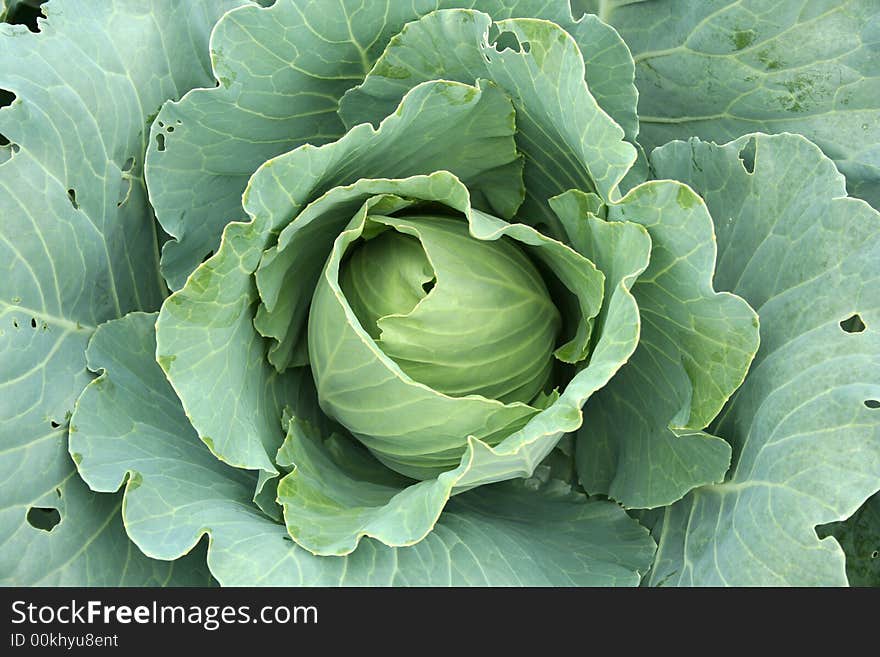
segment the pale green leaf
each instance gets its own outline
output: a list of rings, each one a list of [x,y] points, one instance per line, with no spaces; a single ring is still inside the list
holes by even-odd
[[[314,432],[302,431],[294,421],[278,459],[297,468],[280,483],[279,494],[291,536],[307,549],[319,554],[346,554],[355,549],[361,536],[372,536],[389,545],[410,545],[428,535],[451,494],[479,485],[530,475],[565,432],[574,430],[580,424],[582,403],[627,357],[635,342],[615,343],[616,337],[634,335],[625,327],[610,325],[607,336],[598,337],[595,363],[585,369],[543,410],[518,402],[504,404],[478,395],[451,398],[409,377],[376,345],[355,317],[337,283],[338,269],[347,244],[360,238],[369,215],[407,207],[400,197],[385,196],[370,198],[340,234],[315,293],[310,309],[309,352],[323,410],[350,430],[384,464],[406,475],[426,480],[412,486],[399,480],[379,487],[351,476],[345,464],[323,470]],[[591,319],[599,310],[604,277],[582,256],[526,226],[510,224],[470,209],[466,189],[458,182],[444,198],[431,195],[432,190],[449,188],[450,184],[425,183],[451,177],[441,172],[425,180],[386,181],[386,191],[409,196],[422,184],[421,200],[443,200],[466,216],[474,240],[513,239],[538,256],[584,299],[583,316]],[[295,231],[329,210],[333,210],[360,187],[379,193],[378,181],[363,181],[348,188],[334,190],[308,208],[286,231]],[[407,220],[376,216],[373,220],[407,228]],[[438,259],[438,277],[445,270]],[[423,239],[431,232],[419,227]],[[331,212],[330,219],[344,215]]]
[[[388,226],[394,229],[385,233],[413,238],[430,260],[436,282],[417,305],[376,318],[376,344],[414,380],[452,397],[476,394],[503,402],[520,401],[528,404],[547,384],[553,364],[553,353],[561,322],[559,311],[540,273],[526,254],[531,250],[509,236],[501,237],[511,225],[473,209],[470,224],[464,217],[416,216],[370,217],[368,225]],[[556,262],[562,261],[566,252],[578,261],[566,270],[578,277],[571,289],[586,296],[585,315],[595,315],[601,305],[602,276],[580,256],[549,240],[538,243],[555,253],[546,259]],[[385,280],[389,267],[368,252],[362,272],[373,280]],[[481,239],[474,236],[474,225],[490,228],[490,239]],[[589,321],[580,321],[584,335],[580,341],[587,342]],[[364,250],[357,249],[345,271],[349,271],[355,259]],[[593,283],[596,298],[589,298],[589,283]]]
[[[582,485],[591,493],[604,493],[632,508],[652,508],[674,502],[696,486],[721,481],[729,465],[730,447],[724,440],[703,431],[744,378],[758,346],[757,316],[747,303],[730,293],[714,291],[712,282],[716,252],[712,219],[703,201],[685,185],[671,181],[652,181],[633,188],[621,201],[608,207],[608,218],[638,223],[647,228],[652,240],[651,263],[633,287],[643,325],[638,350],[612,381],[589,401],[583,412],[589,420],[577,437],[578,469]],[[599,234],[592,239],[598,249],[608,239]]]
[[[466,186],[449,175],[439,172],[430,177],[384,182],[386,194],[396,192],[402,197],[376,196],[367,200],[339,233],[314,292],[309,309],[308,350],[321,406],[328,415],[345,426],[390,467],[416,479],[431,478],[458,465],[471,436],[494,445],[524,425],[537,410],[521,402],[504,403],[478,395],[454,397],[439,392],[407,375],[372,339],[360,324],[339,288],[338,271],[347,247],[361,236],[369,213],[383,214],[418,201],[444,202],[463,214],[471,214]],[[339,213],[323,214],[369,185],[375,193],[380,191],[378,185],[362,181],[346,189],[335,189],[306,209],[288,229],[299,232],[311,220],[335,221]],[[278,252],[292,259],[291,269],[298,270],[299,252]]]

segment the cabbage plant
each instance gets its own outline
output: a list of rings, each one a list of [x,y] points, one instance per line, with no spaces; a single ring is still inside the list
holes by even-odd
[[[5,2],[0,39],[0,127],[1,417],[0,570],[5,584],[106,585],[629,585],[880,585],[880,333],[880,122],[876,36],[880,15],[873,0],[814,3],[764,1],[312,0],[145,0]]]

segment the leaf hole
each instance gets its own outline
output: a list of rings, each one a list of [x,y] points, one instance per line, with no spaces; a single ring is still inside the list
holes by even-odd
[[[59,499],[62,497],[62,491],[60,487],[56,487],[55,491],[56,495]]]
[[[123,174],[127,174],[131,172],[134,166],[135,160],[133,157],[129,157],[122,166],[122,170]]]
[[[38,20],[42,15],[39,5],[46,0],[42,0],[36,7],[26,3],[20,3],[13,6],[6,18],[6,23],[24,25],[32,32],[39,33],[39,29]]]
[[[17,319],[15,318],[13,318],[12,323],[14,327],[14,328],[18,329],[19,328],[19,324]]]
[[[880,557],[880,551],[876,550],[874,550],[871,554],[871,558],[874,559]]]
[[[204,263],[208,261],[214,254],[214,250],[211,250],[202,258],[201,262]]]
[[[170,133],[174,132],[175,128],[174,126],[170,126],[170,125],[165,128],[168,133]]]
[[[286,535],[285,535],[281,537],[284,538],[282,539],[290,542],[292,542],[292,538],[290,536]]]
[[[750,175],[754,172],[756,152],[756,142],[754,138],[750,138],[740,151],[738,156],[742,165],[744,170]]]
[[[15,93],[5,89],[0,89],[0,108],[10,106],[16,99]]]
[[[50,427],[53,429],[57,429],[61,426],[60,423],[57,422],[53,420],[51,420],[50,423]]]
[[[880,408],[880,401],[873,399],[869,399],[864,401],[864,405],[868,408],[873,410]]]
[[[156,135],[157,147],[158,152],[165,152],[165,135],[160,133]]]
[[[422,284],[422,288],[426,295],[430,293],[434,288],[436,283],[436,279],[432,279]]]
[[[496,51],[501,52],[505,50],[511,50],[520,53],[528,53],[530,50],[530,44],[527,42],[520,42],[516,35],[512,32],[507,31],[501,32],[493,42],[494,47]]]
[[[35,318],[31,318],[31,322],[30,322],[32,330],[37,328],[37,323]]]
[[[80,209],[76,199],[76,193],[75,189],[71,188],[67,190],[67,195],[69,200],[71,204],[74,209]]]
[[[867,328],[860,315],[857,312],[839,323],[841,329],[847,333],[861,333]]]
[[[27,512],[26,518],[28,523],[35,528],[43,531],[50,532],[60,523],[61,519],[60,513],[56,508],[36,507],[30,507]]]

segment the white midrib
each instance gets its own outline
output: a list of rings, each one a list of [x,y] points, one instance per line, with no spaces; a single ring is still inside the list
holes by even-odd
[[[70,332],[92,332],[97,329],[95,326],[51,314],[43,311],[39,311],[16,304],[12,304],[0,301],[0,315],[4,315],[10,311],[19,311],[29,318],[35,319],[38,323],[41,322],[63,328]]]

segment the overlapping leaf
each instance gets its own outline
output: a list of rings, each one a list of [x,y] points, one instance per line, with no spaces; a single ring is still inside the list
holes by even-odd
[[[619,203],[608,206],[608,219],[626,220],[646,226],[652,240],[651,264],[632,289],[639,306],[642,330],[638,349],[621,372],[588,403],[583,412],[591,419],[579,433],[577,444],[578,471],[582,484],[591,493],[605,493],[629,507],[651,508],[672,503],[696,486],[721,481],[729,465],[730,447],[724,440],[703,431],[743,380],[758,346],[758,318],[748,304],[733,294],[715,292],[712,283],[715,255],[713,222],[702,200],[688,186],[672,181],[650,181],[631,190]]]
[[[309,372],[290,370],[280,373],[267,362],[263,337],[254,329],[254,303],[259,299],[253,275],[274,231],[281,229],[309,203],[336,186],[350,184],[363,177],[400,178],[446,169],[461,176],[486,198],[499,204],[501,215],[508,204],[520,198],[519,161],[512,144],[513,110],[505,96],[493,86],[473,87],[453,82],[436,82],[422,85],[409,94],[398,110],[377,129],[362,124],[337,142],[319,148],[303,147],[266,163],[253,177],[245,202],[253,222],[231,224],[226,228],[220,252],[197,269],[184,288],[171,296],[163,306],[158,323],[158,358],[204,442],[221,459],[235,466],[276,473],[272,459],[282,440],[279,421],[283,407],[297,398],[300,389],[311,384]],[[309,248],[321,254],[324,240],[336,237],[326,233],[315,233]],[[228,411],[218,416],[218,406]],[[505,175],[486,175],[497,170]]]
[[[642,143],[647,147],[694,136],[720,143],[754,131],[800,133],[816,142],[846,176],[850,192],[880,208],[880,65],[876,48],[880,23],[880,5],[873,0],[845,0],[825,2],[730,0],[653,0],[642,2],[579,0],[578,9],[597,12],[620,32],[635,55]]]
[[[78,403],[72,447],[80,456],[80,471],[93,489],[113,491],[126,482],[125,521],[130,537],[148,555],[172,560],[189,551],[206,532],[211,538],[207,561],[215,577],[224,585],[636,585],[655,549],[646,532],[612,503],[592,502],[557,487],[533,490],[521,485],[507,484],[461,495],[451,504],[432,535],[410,548],[391,548],[367,540],[349,557],[317,557],[291,543],[284,527],[268,519],[250,502],[256,476],[219,462],[198,439],[154,358],[153,315],[134,314],[101,326],[89,348],[89,365],[105,373],[89,386]]]
[[[595,342],[595,361],[583,369],[558,397],[541,410],[520,402],[506,404],[479,396],[448,397],[410,379],[386,356],[379,352],[344,301],[335,280],[342,249],[334,249],[323,275],[331,283],[321,282],[311,306],[310,346],[322,404],[329,413],[348,426],[379,459],[402,472],[425,480],[418,483],[363,473],[357,462],[366,458],[353,451],[349,463],[334,464],[325,450],[323,436],[295,418],[278,458],[296,469],[279,484],[279,496],[291,536],[304,547],[321,554],[345,554],[354,549],[362,536],[372,536],[389,545],[409,545],[427,536],[452,494],[476,486],[530,475],[563,434],[580,425],[582,403],[618,369],[635,345],[634,321],[620,293],[614,303],[615,316]],[[330,208],[359,188],[414,193],[422,185],[420,200],[443,199],[466,215],[474,239],[497,239],[506,234],[540,256],[583,296],[582,319],[589,320],[599,311],[604,277],[577,253],[523,225],[512,225],[470,209],[466,189],[441,171],[428,178],[403,181],[363,181],[346,189],[335,189],[303,213],[323,204]],[[626,286],[634,270],[644,267],[648,245],[632,254],[631,263],[617,268],[621,279],[608,282],[609,293]],[[385,196],[368,201],[338,242],[356,239],[370,205],[385,207],[395,198]],[[352,386],[352,372],[362,384]],[[446,196],[437,196],[437,190],[448,190]]]
[[[683,181],[644,182],[650,171],[639,147],[632,60],[612,21],[635,50],[648,145],[691,134],[721,140],[756,130],[804,132],[834,159],[853,193],[880,204],[876,45],[880,14],[871,0],[823,2],[576,0],[574,6],[600,14],[573,21],[568,3],[540,0],[266,1],[171,2],[52,0],[38,36],[19,26],[0,25],[1,115],[0,202],[0,417],[0,573],[7,584],[210,584],[199,539],[209,534],[208,566],[223,584],[384,584],[575,585],[636,584],[652,558],[655,543],[615,504],[578,496],[558,481],[492,482],[531,474],[562,436],[589,418],[577,441],[577,474],[585,487],[635,507],[671,506],[643,517],[660,544],[651,584],[876,584],[877,492],[880,480],[880,299],[877,295],[880,215],[846,195],[843,178],[813,144],[800,137],[749,135],[727,145],[673,142],[651,156],[657,175]],[[338,233],[366,200],[395,207],[452,194],[465,216],[474,207],[563,236],[605,274],[605,304],[590,314],[559,353],[570,354],[570,386],[539,401],[499,442],[467,429],[465,456],[436,478],[410,485],[319,414],[303,334],[312,288]],[[175,289],[159,317],[158,354],[152,313],[165,295],[143,169],[161,221],[172,235],[163,253],[164,276]],[[476,238],[524,231],[474,210]],[[757,347],[755,316],[740,297],[714,291],[713,286],[740,295],[760,311],[762,344],[749,377],[733,398]],[[572,481],[571,442],[542,470]],[[89,380],[88,369],[105,372],[81,395],[66,439],[72,401]],[[290,268],[282,242],[309,255]],[[23,2],[0,0],[1,16]],[[339,215],[327,222],[318,205]]]
[[[205,50],[207,33],[223,11],[242,3],[234,0],[190,3],[186,8],[170,0],[155,3],[147,10],[134,0],[117,0],[109,6],[74,0],[56,0],[42,6],[47,16],[36,35],[21,25],[0,24],[0,87],[16,95],[11,105],[0,110],[0,131],[10,142],[0,158],[0,348],[0,494],[3,573],[14,573],[15,582],[119,583],[124,563],[112,555],[129,554],[112,512],[119,500],[94,498],[72,479],[76,472],[66,453],[67,418],[77,396],[88,381],[83,350],[96,325],[137,308],[154,309],[161,303],[165,289],[157,270],[155,230],[142,175],[149,117],[164,101],[210,80]],[[132,552],[126,583],[163,581],[170,568],[149,563]],[[48,534],[26,522],[29,508],[59,508],[62,523]]]
[[[527,201],[519,216],[524,223],[559,224],[546,201],[570,188],[596,191],[603,199],[618,200],[620,183],[635,160],[636,149],[624,140],[624,132],[601,108],[585,83],[583,56],[575,40],[560,27],[547,21],[520,19],[492,22],[490,15],[466,10],[437,11],[405,27],[388,47],[362,84],[346,94],[340,106],[340,114],[349,126],[364,121],[376,122],[390,112],[408,90],[422,81],[439,77],[469,82],[479,78],[491,79],[509,94],[517,111],[517,146],[524,153]],[[490,43],[490,29],[515,38],[515,48],[504,47],[503,42]]]
[[[311,0],[278,0],[269,8],[246,7],[228,14],[218,25],[212,37],[212,62],[219,87],[194,91],[178,103],[168,103],[160,112],[151,141],[147,174],[154,206],[163,228],[174,237],[163,249],[163,272],[172,289],[178,289],[203,258],[218,248],[221,232],[228,221],[245,219],[240,198],[253,171],[266,160],[307,143],[318,145],[340,138],[346,131],[335,110],[345,91],[360,83],[393,37],[409,22],[437,9],[463,7],[486,12],[497,20],[516,17],[548,19],[568,30],[581,47],[587,65],[585,74],[596,101],[622,126],[631,142],[638,132],[633,64],[627,49],[615,31],[591,16],[574,22],[567,3],[540,0],[420,0],[413,2],[344,0],[328,3]],[[441,53],[449,46],[439,43]]]

